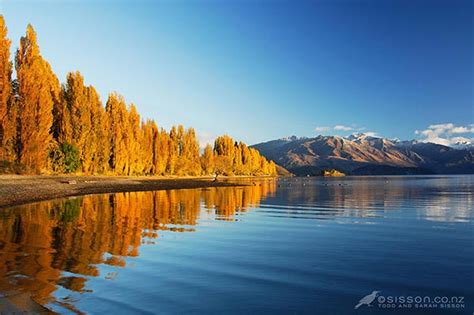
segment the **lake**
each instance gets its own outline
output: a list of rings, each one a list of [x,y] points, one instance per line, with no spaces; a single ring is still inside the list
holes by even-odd
[[[474,176],[439,176],[395,177],[292,178],[247,181],[251,186],[96,195],[49,201],[0,210],[0,301],[0,312],[10,304],[25,308],[32,301],[59,313],[172,314],[182,313],[227,314],[271,313],[322,314],[474,314]]]

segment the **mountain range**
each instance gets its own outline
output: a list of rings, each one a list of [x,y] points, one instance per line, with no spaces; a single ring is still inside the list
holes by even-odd
[[[356,134],[347,137],[333,136],[318,136],[314,138],[302,138],[294,136],[257,144],[252,146],[268,159],[272,160],[279,165],[296,175],[302,176],[311,175],[319,175],[323,169],[335,169],[351,175],[392,175],[415,174],[474,174],[474,147],[470,145],[451,147],[433,143],[419,142],[415,140],[409,141],[402,141],[360,134]]]

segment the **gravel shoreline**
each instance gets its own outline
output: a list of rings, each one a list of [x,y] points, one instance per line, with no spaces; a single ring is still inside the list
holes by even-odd
[[[233,177],[225,178],[220,178],[217,182],[211,177],[170,178],[166,177],[128,177],[106,176],[44,176],[40,175],[36,176],[16,175],[0,175],[0,209],[12,206],[65,197],[86,195],[93,194],[138,191],[144,191],[199,188],[212,187],[241,186],[252,184],[250,183],[232,181]]]

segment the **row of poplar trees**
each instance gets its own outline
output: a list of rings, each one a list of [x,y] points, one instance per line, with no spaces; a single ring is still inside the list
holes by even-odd
[[[216,138],[214,147],[208,145],[201,154],[195,131],[191,128],[186,129],[182,126],[172,127],[169,132],[157,126],[153,120],[142,120],[133,104],[127,105],[122,96],[116,93],[110,94],[104,108],[94,87],[85,85],[84,80],[79,72],[69,73],[65,83],[61,85],[49,64],[40,54],[35,31],[31,25],[27,26],[26,34],[21,40],[15,56],[16,79],[12,81],[12,71],[13,65],[10,59],[10,41],[7,37],[7,30],[3,16],[0,15],[0,171],[7,172],[38,173],[64,173],[77,172],[89,174],[142,175],[200,175],[211,174],[240,175],[276,175],[276,166],[272,161],[268,161],[254,149],[247,147],[243,142],[238,143],[228,136]]]

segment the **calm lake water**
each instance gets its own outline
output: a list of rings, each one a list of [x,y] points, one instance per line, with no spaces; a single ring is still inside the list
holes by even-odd
[[[169,313],[239,314],[264,313],[345,314],[474,314],[474,176],[431,176],[427,177],[390,177],[302,178],[256,181],[254,186],[97,195],[52,201],[0,210],[0,299],[19,305],[29,298],[57,312],[68,313],[164,314]],[[394,298],[417,298],[411,304]],[[369,300],[353,309],[366,294]]]

